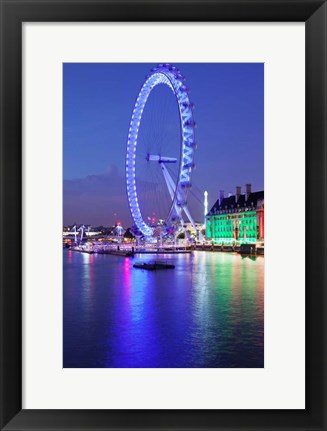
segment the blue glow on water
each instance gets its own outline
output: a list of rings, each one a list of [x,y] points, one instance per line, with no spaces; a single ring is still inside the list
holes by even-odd
[[[156,367],[160,368],[191,367],[264,367],[264,260],[261,256],[254,260],[232,253],[195,252],[191,254],[167,255],[159,259],[175,263],[175,270],[149,271],[133,268],[133,263],[137,261],[148,261],[158,258],[152,255],[136,255],[134,259],[115,256],[79,253],[64,250],[64,344],[63,367]]]

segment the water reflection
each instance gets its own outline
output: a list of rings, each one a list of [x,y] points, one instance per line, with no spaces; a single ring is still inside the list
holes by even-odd
[[[263,367],[263,286],[264,260],[261,256],[254,260],[230,253],[195,252],[191,254],[167,255],[160,258],[175,263],[175,270],[149,271],[133,268],[133,262],[141,260],[153,260],[154,256],[148,255],[136,256],[134,260],[117,256],[89,255],[64,250],[64,367]]]

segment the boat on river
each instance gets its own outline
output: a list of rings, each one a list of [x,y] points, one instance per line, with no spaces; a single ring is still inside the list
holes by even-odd
[[[106,250],[108,251],[103,251],[102,254],[108,254],[117,256],[132,257],[134,256],[134,251],[126,250]]]
[[[176,268],[175,267],[175,265],[164,262],[155,261],[153,262],[139,262],[134,264],[133,267],[141,269],[150,270],[172,269]]]

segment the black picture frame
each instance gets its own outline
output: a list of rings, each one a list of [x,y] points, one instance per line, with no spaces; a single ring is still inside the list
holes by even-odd
[[[327,79],[326,60],[327,8],[326,1],[316,0],[221,0],[132,1],[88,0],[0,0],[1,10],[1,153],[0,157],[1,205],[0,217],[1,227],[0,257],[1,283],[1,330],[0,371],[1,375],[0,408],[0,430],[98,430],[102,429],[115,430],[205,430],[209,429],[226,430],[327,430],[327,354],[326,237],[326,123]],[[22,410],[22,255],[21,251],[22,221],[22,22],[33,22],[162,21],[230,21],[305,22],[306,34],[305,38],[306,58],[306,219],[304,248],[306,255],[306,410]],[[290,190],[290,212],[294,204]]]

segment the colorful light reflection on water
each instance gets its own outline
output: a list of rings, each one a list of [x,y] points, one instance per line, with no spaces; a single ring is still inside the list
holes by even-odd
[[[63,366],[77,368],[114,367],[175,368],[264,367],[264,258],[249,259],[233,253],[195,252],[191,254],[167,255],[159,257],[175,264],[175,270],[149,271],[133,268],[134,261],[156,259],[153,255],[137,255],[134,259],[108,255],[92,255],[64,250],[64,349]]]

